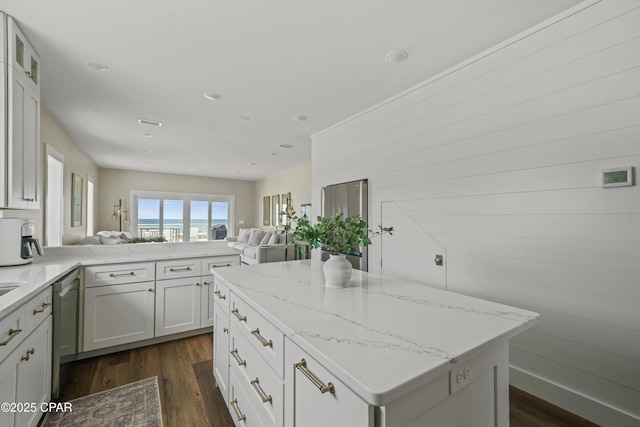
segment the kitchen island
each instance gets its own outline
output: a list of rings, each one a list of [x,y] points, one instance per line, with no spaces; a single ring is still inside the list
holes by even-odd
[[[316,259],[230,268],[214,271],[214,375],[236,425],[279,426],[350,425],[357,426],[464,426],[508,425],[508,340],[533,325],[540,318],[537,313],[437,289],[354,270],[349,288],[325,288],[321,264]]]

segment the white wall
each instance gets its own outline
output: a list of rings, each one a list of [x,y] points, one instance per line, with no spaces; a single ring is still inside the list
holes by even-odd
[[[294,209],[299,213],[301,204],[306,204],[311,203],[311,163],[307,163],[302,165],[285,170],[279,173],[263,179],[256,181],[256,188],[255,193],[256,197],[255,204],[255,227],[270,229],[274,229],[274,226],[263,226],[263,197],[290,192]]]
[[[86,188],[88,175],[93,178],[96,190],[98,186],[98,167],[79,147],[75,142],[48,111],[41,108],[41,161],[40,168],[41,210],[4,210],[4,217],[11,217],[28,218],[34,220],[35,230],[35,237],[44,243],[44,224],[45,204],[44,195],[46,152],[45,144],[49,145],[65,156],[63,198],[64,196],[64,216],[63,245],[74,244],[81,240],[86,234]],[[84,195],[82,211],[82,225],[78,227],[71,227],[71,189],[72,173],[77,173],[83,177]]]
[[[235,195],[236,229],[240,226],[238,222],[243,220],[245,224],[254,224],[254,215],[255,183],[251,181],[236,180],[195,176],[157,173],[101,168],[100,173],[100,186],[98,197],[99,198],[96,231],[117,229],[117,224],[112,221],[113,206],[118,204],[118,200],[122,199],[123,204],[130,211],[129,204],[130,190],[139,190],[195,193],[219,195]]]
[[[397,227],[395,235],[372,245],[370,269],[541,312],[541,323],[512,341],[510,352],[512,384],[605,426],[639,425],[640,416],[640,186],[606,189],[600,187],[600,171],[605,168],[634,165],[637,175],[640,168],[640,5],[636,0],[589,1],[553,19],[312,138],[312,203],[317,206],[322,185],[369,177],[372,220]],[[435,267],[432,261],[435,253],[445,254],[445,267]]]

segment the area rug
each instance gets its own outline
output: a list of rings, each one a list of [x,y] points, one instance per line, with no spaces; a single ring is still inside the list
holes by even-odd
[[[48,412],[40,427],[90,427],[94,426],[107,427],[162,427],[162,417],[157,377],[152,377],[70,401],[72,411]]]

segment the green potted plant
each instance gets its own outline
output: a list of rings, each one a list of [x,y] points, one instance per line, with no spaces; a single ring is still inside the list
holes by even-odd
[[[346,259],[346,255],[357,253],[359,247],[371,245],[371,238],[385,234],[393,234],[393,227],[384,227],[380,224],[378,231],[370,230],[366,221],[358,214],[346,217],[342,213],[338,213],[333,217],[324,217],[318,216],[315,224],[311,224],[310,219],[298,217],[293,209],[287,212],[283,212],[290,220],[281,232],[286,233],[290,232],[294,241],[303,241],[308,243],[310,249],[322,248],[330,253],[330,259],[326,261],[323,267],[326,285],[332,287],[339,287],[346,286],[349,282],[352,270],[351,263]],[[295,222],[295,229],[291,224]]]

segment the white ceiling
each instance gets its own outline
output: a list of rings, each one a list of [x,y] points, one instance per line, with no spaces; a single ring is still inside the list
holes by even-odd
[[[0,9],[15,18],[40,55],[42,62],[42,104],[99,167],[254,180],[269,176],[281,170],[310,161],[310,136],[426,79],[580,2],[573,0],[187,0],[0,0]],[[407,61],[398,65],[384,62],[386,52],[402,48],[410,54]],[[110,66],[110,72],[96,72],[85,65],[89,59]],[[161,129],[139,125],[138,117],[163,122]],[[223,95],[219,101],[206,100],[202,94],[209,90]],[[307,121],[294,121],[296,115],[307,115]],[[292,149],[279,148],[278,144],[292,144]]]

